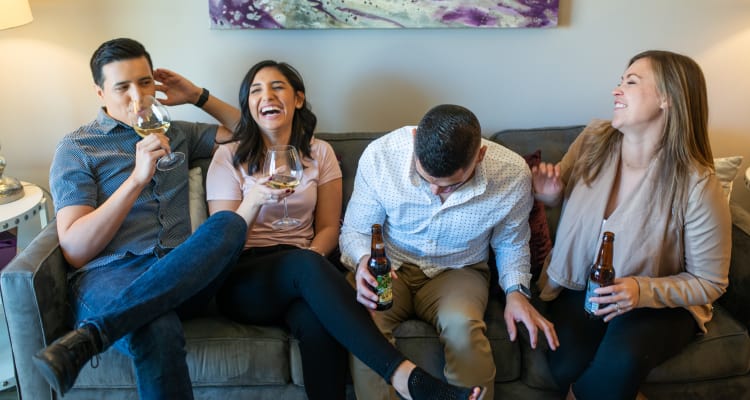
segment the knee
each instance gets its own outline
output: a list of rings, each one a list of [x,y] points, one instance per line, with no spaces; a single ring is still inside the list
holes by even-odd
[[[480,318],[476,318],[459,311],[446,310],[439,313],[437,326],[441,339],[447,344],[454,348],[463,348],[467,349],[478,344],[478,341],[483,342],[487,341],[485,334],[486,328],[485,322]]]
[[[651,369],[648,357],[641,356],[639,352],[626,346],[619,347],[610,349],[604,352],[605,356],[594,360],[594,365],[599,365],[607,369],[604,371],[612,371],[612,373],[622,377],[622,381],[629,381],[636,378],[640,375],[646,375],[643,371],[647,371]]]
[[[244,246],[247,235],[247,225],[242,217],[233,212],[224,210],[216,213],[210,216],[198,229],[214,232],[218,231],[223,239],[211,245],[219,245],[224,244],[232,249],[238,245],[240,249]]]
[[[571,384],[576,381],[582,372],[581,368],[579,368],[573,363],[553,357],[548,357],[548,364],[550,373],[560,392],[567,392]]]
[[[293,336],[303,343],[326,343],[335,341],[324,327],[314,318],[309,318],[307,319],[290,324],[290,330]]]

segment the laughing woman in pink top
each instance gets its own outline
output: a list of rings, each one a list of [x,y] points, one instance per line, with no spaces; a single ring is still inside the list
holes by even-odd
[[[391,383],[398,392],[407,399],[477,399],[481,388],[459,388],[435,379],[409,361],[388,342],[374,324],[366,309],[357,303],[355,292],[342,275],[326,258],[337,246],[342,202],[342,174],[330,144],[312,137],[317,120],[306,102],[304,82],[296,70],[286,63],[263,61],[250,68],[240,87],[241,122],[234,132],[233,141],[222,145],[216,152],[208,172],[207,191],[210,214],[236,209],[251,188],[266,183],[262,170],[266,149],[274,145],[293,145],[299,150],[304,170],[301,182],[286,198],[290,215],[301,220],[301,225],[277,231],[270,224],[284,214],[278,198],[261,199],[257,218],[249,230],[244,252],[217,297],[219,306],[230,318],[243,323],[286,326],[299,341],[306,393],[309,399],[344,399],[349,351]]]
[[[728,205],[715,175],[707,128],[708,110],[705,80],[700,67],[689,57],[665,51],[647,51],[633,57],[614,92],[614,113],[612,121],[593,121],[580,135],[557,166],[544,164],[533,170],[535,196],[549,205],[563,201],[563,211],[552,256],[541,283],[543,300],[550,301],[548,309],[560,340],[559,350],[549,353],[550,369],[562,390],[568,391],[568,398],[589,399],[633,399],[651,369],[679,352],[703,330],[712,316],[712,304],[727,288],[731,238],[731,226]],[[614,265],[617,277],[614,285],[597,289],[593,301],[600,304],[597,320],[588,319],[583,309],[586,279],[604,230],[614,232]]]

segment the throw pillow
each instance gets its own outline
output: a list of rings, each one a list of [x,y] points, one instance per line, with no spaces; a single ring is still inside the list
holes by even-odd
[[[714,164],[717,178],[721,184],[727,198],[728,203],[730,199],[732,190],[733,182],[737,175],[738,170],[743,160],[743,156],[729,156],[731,157],[714,158]]]
[[[544,205],[541,201],[535,200],[529,217],[529,222],[531,233],[530,244],[530,256],[532,279],[532,283],[538,279],[545,261],[552,248],[552,243]],[[529,154],[523,156],[530,168],[538,165],[541,161],[541,150],[538,150],[533,153]]]
[[[207,217],[206,195],[203,180],[202,171],[200,167],[196,167],[189,170],[189,213],[191,222],[192,232],[193,232],[204,222]]]

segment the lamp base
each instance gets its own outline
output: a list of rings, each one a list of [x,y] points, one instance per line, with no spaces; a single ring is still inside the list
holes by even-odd
[[[17,179],[9,177],[0,177],[0,205],[8,203],[15,201],[24,197],[24,190],[22,185]]]

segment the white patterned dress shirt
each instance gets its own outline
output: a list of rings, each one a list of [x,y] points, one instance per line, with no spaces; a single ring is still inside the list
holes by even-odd
[[[481,144],[488,147],[484,158],[478,165],[473,177],[454,192],[444,202],[430,191],[429,184],[416,173],[413,147],[412,125],[392,132],[372,142],[364,151],[359,161],[353,192],[347,208],[340,238],[342,261],[350,269],[355,270],[359,260],[370,254],[371,224],[382,223],[387,254],[396,270],[403,264],[418,265],[429,278],[449,268],[459,268],[488,260],[490,245],[495,252],[500,286],[505,289],[519,283],[529,287],[530,277],[529,245],[530,231],[528,219],[532,205],[531,178],[529,169],[522,157],[496,143],[483,139]]]

